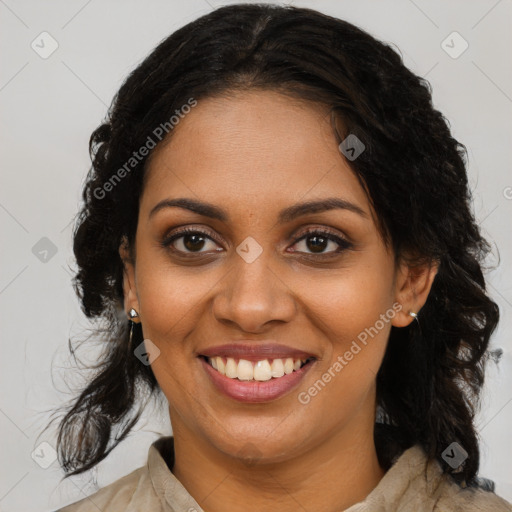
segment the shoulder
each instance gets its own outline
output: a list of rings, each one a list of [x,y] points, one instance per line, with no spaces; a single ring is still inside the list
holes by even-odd
[[[433,511],[438,512],[512,512],[512,504],[511,504],[491,491],[487,491],[480,488],[461,487],[447,476],[445,476],[440,487],[440,492]]]
[[[406,451],[403,457],[410,463],[415,461],[417,470],[412,479],[415,485],[413,485],[422,497],[422,501],[430,504],[426,509],[435,512],[512,512],[512,505],[491,491],[478,487],[462,487],[449,475],[443,471],[437,460],[428,460],[426,454],[420,446],[417,445],[411,449]]]
[[[173,474],[171,469],[174,463],[174,441],[172,436],[158,438],[149,448],[147,464],[113,483],[101,489],[94,494],[78,502],[61,509],[57,512],[136,512],[145,511],[158,512],[171,511],[202,510],[197,503]]]
[[[138,469],[107,486],[75,503],[62,508],[57,512],[90,512],[93,510],[122,510],[128,512],[139,510],[141,502],[150,508],[147,509],[156,512],[160,511],[160,501],[153,488],[147,467],[142,467]]]
[[[443,472],[438,460],[429,460],[421,445],[416,445],[395,456],[391,466],[375,489],[369,494],[364,502],[357,504],[345,512],[369,512],[374,510],[393,511],[437,512],[512,512],[512,505],[492,492],[479,488],[462,487],[449,475]]]

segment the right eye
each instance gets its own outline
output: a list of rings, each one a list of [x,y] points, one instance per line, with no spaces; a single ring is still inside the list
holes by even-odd
[[[184,228],[166,237],[161,243],[162,246],[169,248],[174,251],[185,254],[201,254],[213,251],[215,252],[219,252],[219,250],[212,247],[203,252],[203,249],[208,246],[208,242],[215,243],[212,237],[208,233],[192,228]]]

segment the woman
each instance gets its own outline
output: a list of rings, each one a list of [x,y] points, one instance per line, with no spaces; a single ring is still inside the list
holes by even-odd
[[[453,139],[442,115],[433,108],[428,84],[410,72],[392,49],[350,24],[307,9],[261,5],[238,5],[222,8],[183,27],[161,43],[128,78],[117,94],[108,119],[91,135],[92,166],[83,195],[85,201],[75,232],[74,249],[79,269],[75,283],[87,317],[106,320],[110,332],[99,371],[61,421],[59,440],[60,461],[68,476],[94,468],[131,431],[147,398],[161,390],[167,401],[174,436],[160,438],[149,449],[148,464],[63,511],[260,511],[278,507],[282,511],[391,511],[512,510],[478,474],[479,448],[473,421],[490,337],[498,321],[498,306],[487,296],[480,263],[488,250],[471,213],[463,146]]]

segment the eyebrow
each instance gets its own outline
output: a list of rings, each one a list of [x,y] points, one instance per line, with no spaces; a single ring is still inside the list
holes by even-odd
[[[320,200],[311,201],[300,203],[286,208],[281,211],[278,216],[278,222],[282,224],[293,220],[298,217],[309,214],[319,213],[336,209],[348,210],[366,218],[368,217],[367,213],[360,207],[346,200],[340,198],[333,197]],[[203,216],[209,217],[224,222],[229,221],[229,215],[222,209],[210,203],[204,202],[189,198],[162,199],[157,205],[153,207],[149,214],[149,219],[159,211],[168,208],[176,207],[188,210]]]

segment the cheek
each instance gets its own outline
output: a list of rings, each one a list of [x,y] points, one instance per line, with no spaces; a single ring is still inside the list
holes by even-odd
[[[203,312],[205,297],[219,279],[217,272],[207,272],[197,267],[186,268],[159,262],[149,258],[140,258],[141,265],[137,267],[137,288],[141,317],[145,327],[144,335],[148,337],[154,337],[162,343],[181,340],[187,333],[191,331]]]
[[[193,405],[204,399],[204,390],[196,386],[194,347],[194,333],[204,314],[205,296],[218,279],[207,272],[203,272],[197,268],[186,268],[177,266],[156,258],[154,254],[144,258],[141,250],[137,268],[137,291],[145,338],[150,339],[160,350],[159,356],[151,363],[152,370],[165,396],[176,409],[183,411],[194,410],[194,416],[207,415]]]
[[[345,344],[356,338],[362,332],[375,325],[382,315],[392,310],[393,300],[393,286],[392,275],[389,269],[380,268],[375,265],[371,265],[358,268],[351,268],[343,269],[335,274],[315,276],[313,287],[310,280],[301,284],[304,291],[302,299],[312,321],[316,320],[320,329],[329,335],[330,340],[335,350],[344,350]],[[390,321],[386,321],[384,326],[378,323],[378,331],[389,329]]]
[[[329,415],[330,419],[325,428],[338,429],[360,412],[374,408],[376,377],[384,356],[391,327],[391,315],[386,316],[386,311],[393,311],[386,308],[386,300],[361,300],[357,305],[346,295],[334,297],[327,307],[320,307],[316,315],[329,330],[324,332],[328,341],[324,354],[325,358],[319,362],[307,384],[296,391],[295,398],[304,408],[302,415],[304,424],[308,424],[313,428],[319,417]]]
[[[350,269],[334,278],[332,275],[315,281],[315,287],[309,287],[307,298],[308,316],[324,336],[327,342],[325,347],[324,358],[317,367],[315,376],[316,388],[304,390],[308,395],[323,395],[326,401],[339,399],[340,411],[360,401],[362,396],[372,387],[386,349],[392,320],[396,313],[393,307],[392,279],[381,276],[389,276],[389,271],[380,273],[372,268],[358,272]],[[317,405],[325,400],[319,399]]]

